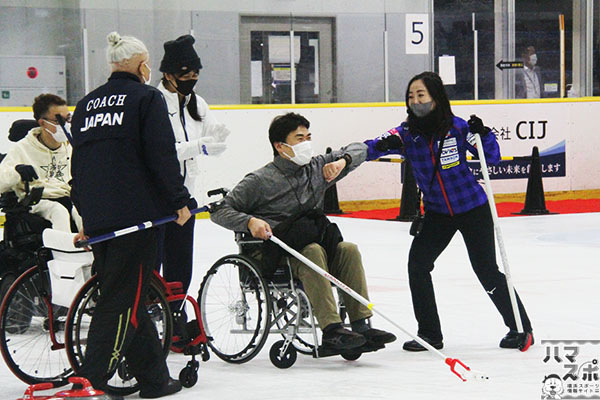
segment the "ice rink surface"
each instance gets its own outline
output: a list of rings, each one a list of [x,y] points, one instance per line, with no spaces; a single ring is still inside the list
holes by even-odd
[[[168,398],[174,399],[403,399],[418,400],[441,399],[514,399],[541,399],[543,378],[552,373],[564,376],[567,372],[564,341],[600,340],[600,213],[501,218],[501,225],[514,282],[532,321],[536,344],[526,352],[498,348],[498,344],[507,329],[471,269],[460,233],[456,236],[437,262],[433,277],[444,336],[444,355],[458,358],[473,369],[488,374],[491,380],[485,382],[463,382],[452,374],[441,358],[429,353],[409,353],[402,350],[402,343],[410,338],[376,315],[372,321],[374,326],[395,332],[399,339],[383,350],[364,355],[357,361],[346,361],[340,357],[317,359],[299,354],[295,365],[286,370],[276,369],[268,359],[270,344],[282,337],[273,334],[259,355],[247,363],[239,365],[229,364],[212,355],[210,360],[200,364],[198,384]],[[357,243],[362,253],[371,299],[377,309],[410,332],[416,332],[407,279],[406,263],[411,239],[408,233],[409,223],[339,218],[335,218],[346,240]],[[196,224],[195,272],[191,288],[196,293],[207,269],[220,257],[237,251],[232,233],[206,220],[198,220]],[[21,398],[26,387],[1,362],[0,371],[1,400]],[[580,348],[575,365],[600,358],[600,344],[573,342]],[[189,358],[172,352],[168,359],[172,376],[176,377]],[[557,350],[562,362],[553,357],[544,363],[547,351],[553,356]],[[562,341],[548,344],[547,340]]]

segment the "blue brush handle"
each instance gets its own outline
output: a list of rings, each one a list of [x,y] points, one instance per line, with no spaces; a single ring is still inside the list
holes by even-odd
[[[140,224],[125,228],[119,230],[76,242],[74,247],[81,248],[95,244],[120,236],[154,227],[173,221],[177,220],[177,215],[173,215],[152,221],[147,221]],[[190,214],[194,215],[201,212],[209,211],[209,206],[203,206],[203,207],[190,210]]]
[[[67,131],[65,125],[65,121],[61,114],[56,114],[57,122],[58,120],[59,124],[61,127],[67,138],[69,143],[72,143],[72,138],[71,134]]]

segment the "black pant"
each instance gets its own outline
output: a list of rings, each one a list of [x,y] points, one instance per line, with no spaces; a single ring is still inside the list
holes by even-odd
[[[453,216],[426,212],[424,223],[421,233],[413,240],[410,251],[408,264],[409,280],[414,311],[418,324],[418,334],[436,341],[442,339],[442,335],[431,276],[435,261],[449,243],[457,230],[461,232],[466,246],[472,267],[481,284],[500,313],[506,326],[513,330],[517,330],[508,290],[505,275],[499,271],[496,261],[493,220],[487,203],[465,213]],[[524,308],[517,295],[517,300],[523,326],[525,331],[531,331],[531,324]]]
[[[193,256],[195,219],[193,215],[182,227],[174,222],[159,227],[158,242],[159,247],[157,261],[157,270],[162,263],[162,275],[167,282],[181,282],[183,286],[183,290],[187,292],[191,282],[193,267]],[[190,210],[197,207],[197,202],[192,198],[187,206]],[[173,310],[177,307],[172,306]]]
[[[92,246],[94,255],[94,268],[100,283],[100,292],[90,326],[84,362],[78,375],[85,377],[97,388],[104,388],[107,381],[113,374],[121,358],[125,355],[129,370],[143,388],[158,388],[168,380],[169,373],[156,329],[144,305],[156,259],[156,229],[148,229],[112,239]]]

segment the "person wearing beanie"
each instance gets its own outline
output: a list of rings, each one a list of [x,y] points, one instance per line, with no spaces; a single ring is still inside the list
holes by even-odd
[[[201,157],[218,156],[226,150],[225,140],[230,133],[224,125],[219,123],[211,112],[205,100],[193,91],[198,80],[199,72],[202,67],[201,61],[193,46],[195,41],[191,35],[184,35],[164,43],[164,55],[160,65],[160,71],[164,74],[157,88],[163,93],[167,104],[169,116],[173,130],[181,173],[184,177],[186,187],[195,199],[200,197],[201,189],[197,187],[199,182]],[[191,282],[193,263],[194,226],[195,221],[193,217],[184,225],[166,224],[159,235],[159,251],[157,263],[158,269],[162,263],[162,274],[168,282],[178,281],[183,283],[183,289],[186,293]],[[186,319],[185,312],[179,312],[179,305],[172,305],[176,324],[175,336],[181,335],[177,327],[182,326]],[[187,206],[192,209],[198,206],[193,197]],[[175,344],[178,338],[174,337]]]

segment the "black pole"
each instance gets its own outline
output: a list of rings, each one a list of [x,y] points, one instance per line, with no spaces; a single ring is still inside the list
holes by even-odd
[[[399,215],[391,220],[400,221],[412,221],[419,215],[420,207],[420,194],[418,191],[411,164],[409,160],[405,158],[403,164],[403,182]]]

